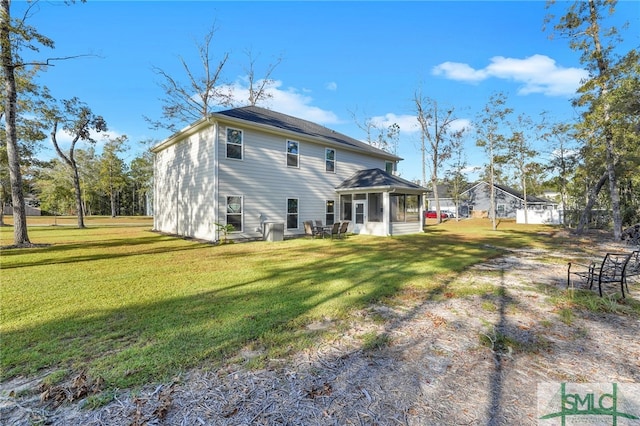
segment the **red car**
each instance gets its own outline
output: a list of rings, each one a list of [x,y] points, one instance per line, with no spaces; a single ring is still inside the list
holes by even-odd
[[[435,211],[425,211],[424,216],[425,214],[425,218],[433,218],[433,219],[437,218],[437,212]],[[449,217],[447,213],[445,213],[441,212],[440,215],[441,219],[447,218]]]

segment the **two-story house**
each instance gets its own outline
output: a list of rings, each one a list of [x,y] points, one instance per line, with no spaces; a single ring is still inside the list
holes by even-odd
[[[350,221],[349,232],[385,236],[419,232],[423,230],[422,208],[426,189],[392,174],[401,158],[314,123],[259,107],[252,106],[217,112],[192,124],[154,147],[154,229],[161,232],[214,241],[220,238],[218,225],[233,225],[233,231],[227,237],[231,239],[262,238],[266,223],[284,223],[284,236],[291,236],[304,233],[303,221],[321,219],[327,226],[337,221]]]

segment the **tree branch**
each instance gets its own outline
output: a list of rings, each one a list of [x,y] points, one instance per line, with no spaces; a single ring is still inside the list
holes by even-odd
[[[58,61],[74,59],[85,57],[100,57],[99,55],[89,54],[82,54],[80,55],[75,55],[62,57],[58,57],[48,58],[44,61],[26,62],[14,64],[14,68],[19,68],[29,66],[56,66],[51,62]]]

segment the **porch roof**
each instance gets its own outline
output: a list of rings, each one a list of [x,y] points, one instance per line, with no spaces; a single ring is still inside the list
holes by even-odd
[[[425,193],[427,189],[414,183],[394,175],[388,173],[378,168],[359,170],[335,188],[337,192],[354,192],[358,190],[381,190],[386,191],[397,190],[408,193]]]

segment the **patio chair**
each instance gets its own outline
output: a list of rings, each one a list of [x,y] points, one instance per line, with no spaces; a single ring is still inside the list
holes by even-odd
[[[309,235],[313,238],[319,235],[322,235],[322,232],[317,230],[317,228],[313,225],[313,221],[308,220],[310,221],[305,221],[303,222],[305,231],[305,235]]]
[[[342,238],[342,235],[346,235],[349,223],[349,221],[343,221],[341,224],[339,231],[338,238]]]
[[[330,233],[332,240],[334,237],[334,235],[339,238],[340,236],[340,222],[335,222],[332,226]]]

